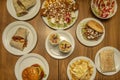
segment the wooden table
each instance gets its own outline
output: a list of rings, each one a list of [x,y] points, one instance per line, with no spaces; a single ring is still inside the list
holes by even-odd
[[[68,80],[67,74],[66,72],[67,66],[71,59],[72,59],[78,56],[86,56],[93,60],[93,62],[97,51],[101,48],[107,46],[112,46],[120,50],[120,0],[117,0],[118,5],[118,9],[116,15],[111,18],[112,19],[105,20],[101,20],[99,19],[103,24],[104,25],[106,30],[106,34],[104,39],[99,45],[92,47],[87,47],[83,45],[77,40],[75,32],[78,24],[82,19],[90,17],[96,18],[91,11],[90,6],[90,1],[92,0],[80,0],[78,1],[79,5],[79,16],[75,24],[70,28],[64,31],[71,33],[74,38],[75,42],[75,48],[73,54],[68,57],[64,59],[60,60],[55,59],[50,56],[47,52],[45,48],[45,40],[47,36],[50,32],[54,31],[54,30],[50,28],[45,24],[40,16],[40,13],[36,14],[38,15],[33,18],[33,19],[26,21],[27,22],[33,25],[35,30],[36,30],[38,36],[38,40],[37,44],[33,50],[30,52],[36,53],[43,56],[48,61],[50,72],[48,79],[49,80]],[[16,61],[20,58],[20,56],[16,56],[9,53],[4,47],[2,41],[2,35],[3,31],[6,27],[6,26],[12,22],[17,21],[17,20],[10,16],[10,15],[7,10],[6,5],[6,0],[0,0],[0,80],[16,80],[15,74],[14,73],[14,69]],[[112,76],[105,76],[101,74],[97,71],[96,77],[95,80],[120,80],[120,72]],[[42,3],[45,0],[41,0]]]

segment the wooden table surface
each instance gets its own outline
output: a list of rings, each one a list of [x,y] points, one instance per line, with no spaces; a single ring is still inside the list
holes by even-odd
[[[47,52],[45,48],[45,42],[46,38],[50,32],[54,31],[54,30],[48,27],[43,21],[39,13],[32,19],[25,22],[27,22],[33,25],[33,26],[37,33],[38,37],[38,41],[35,47],[31,52],[34,53],[36,53],[44,57],[48,62],[50,71],[49,75],[48,80],[68,80],[67,74],[66,71],[68,63],[74,58],[78,56],[84,56],[88,57],[94,61],[95,56],[97,51],[102,48],[106,46],[112,46],[120,50],[120,0],[117,0],[118,5],[118,9],[116,15],[111,18],[107,20],[101,20],[99,19],[103,24],[105,27],[106,32],[105,37],[102,42],[98,45],[93,47],[88,47],[83,45],[77,40],[75,32],[78,24],[82,19],[90,17],[96,18],[91,11],[90,6],[90,1],[92,0],[78,0],[79,6],[79,16],[75,24],[70,28],[64,31],[71,33],[75,41],[75,48],[72,54],[68,57],[64,59],[60,60],[55,59],[50,56]],[[14,73],[14,69],[16,61],[20,58],[20,56],[16,56],[9,53],[4,47],[2,41],[2,34],[7,25],[11,23],[12,22],[17,21],[17,20],[10,16],[10,15],[7,10],[6,5],[6,1],[8,0],[0,0],[0,80],[16,80],[15,74]],[[101,74],[97,71],[97,73],[95,79],[96,80],[120,80],[120,72],[117,73],[117,74],[110,76],[105,76]],[[42,3],[45,0],[41,0]]]

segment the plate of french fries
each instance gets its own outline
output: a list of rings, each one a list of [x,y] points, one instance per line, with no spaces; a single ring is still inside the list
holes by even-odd
[[[68,65],[67,69],[67,73],[69,80],[94,80],[96,74],[96,70],[95,66],[93,62],[90,58],[82,56],[78,56],[80,57],[77,57],[71,60]]]

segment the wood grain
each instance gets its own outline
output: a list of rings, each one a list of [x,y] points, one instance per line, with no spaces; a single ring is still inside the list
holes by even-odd
[[[33,25],[33,26],[37,33],[38,39],[37,45],[35,47],[31,52],[32,53],[36,53],[43,56],[48,62],[50,70],[50,74],[49,75],[48,80],[68,80],[67,74],[66,71],[68,63],[74,58],[78,56],[86,56],[90,58],[94,61],[95,56],[97,51],[101,48],[107,46],[112,46],[120,50],[120,0],[117,0],[118,4],[118,9],[116,15],[111,18],[107,20],[103,20],[99,19],[102,22],[105,27],[106,33],[104,40],[98,45],[93,47],[87,47],[83,45],[77,40],[75,32],[78,24],[81,20],[88,17],[92,17],[98,19],[93,14],[91,11],[90,6],[90,1],[92,0],[78,0],[79,8],[79,16],[75,24],[70,28],[64,31],[71,33],[75,41],[75,48],[73,53],[68,57],[64,59],[60,60],[55,59],[50,56],[49,55],[46,50],[45,47],[45,41],[47,36],[50,32],[54,31],[45,24],[40,16],[40,13],[39,13],[32,19],[25,22],[27,22]],[[0,80],[16,80],[15,74],[14,73],[14,69],[16,61],[21,57],[19,56],[15,56],[9,53],[4,47],[2,41],[2,35],[3,31],[9,23],[16,21],[18,21],[17,20],[10,16],[10,15],[7,10],[6,5],[6,1],[8,0],[0,0]],[[97,71],[96,77],[95,80],[120,80],[120,72],[112,76],[105,76],[101,74]],[[41,0],[42,3],[45,0]]]

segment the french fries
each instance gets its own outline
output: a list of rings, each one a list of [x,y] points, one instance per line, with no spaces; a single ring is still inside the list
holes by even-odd
[[[93,73],[93,67],[88,60],[85,60],[81,59],[79,60],[78,60],[74,62],[70,65],[70,73],[72,77],[72,80],[90,80],[91,77]]]

